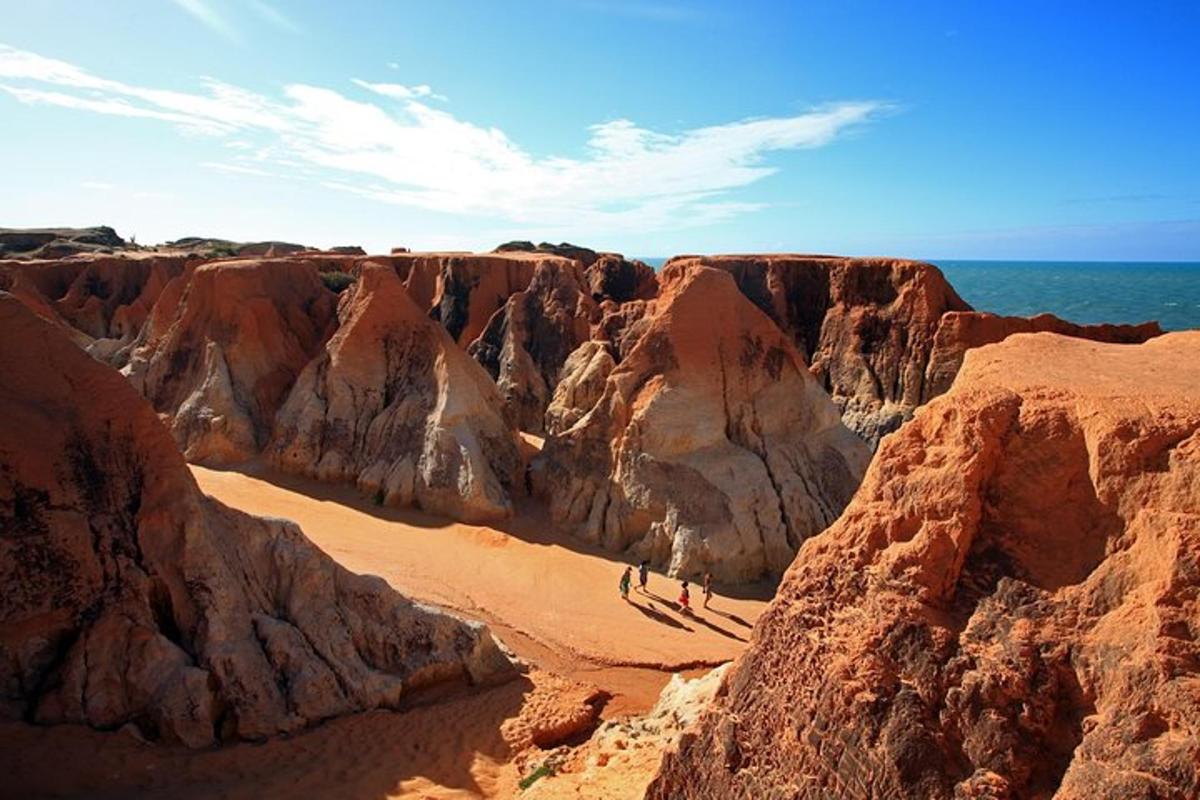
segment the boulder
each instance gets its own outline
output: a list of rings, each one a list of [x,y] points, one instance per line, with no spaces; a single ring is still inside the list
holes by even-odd
[[[1200,392],[1200,332],[1167,334],[1140,345],[1104,344],[1050,334],[1022,334],[968,352],[953,388],[918,411],[911,423],[884,440],[857,495],[835,526],[805,544],[700,728],[667,754],[647,797],[672,798],[1040,798],[1103,800],[1200,797]]]
[[[248,516],[202,495],[170,435],[145,400],[115,371],[85,355],[54,326],[40,319],[7,293],[0,295],[0,476],[0,676],[0,718],[45,724],[73,722],[111,731],[132,724],[142,737],[200,747],[219,741],[286,735],[333,716],[380,707],[395,708],[416,688],[440,681],[482,682],[501,679],[513,669],[485,628],[418,605],[391,590],[382,579],[348,573],[310,543],[293,523]]]
[[[189,270],[164,289],[124,370],[135,387],[166,417],[181,449],[189,461],[212,464],[236,463],[256,456],[269,439],[275,416],[301,370],[319,352],[336,325],[336,295],[323,284],[313,263],[302,258],[229,260],[206,263]]]
[[[658,287],[657,275],[651,267],[640,261],[629,261],[619,254],[603,253],[598,255],[586,269],[586,275],[592,297],[598,302],[608,299],[619,304],[634,300],[649,300],[657,295]]]
[[[697,265],[677,265],[664,274],[664,286],[640,337],[607,378],[601,399],[572,428],[549,438],[534,473],[539,492],[548,495],[553,517],[589,541],[651,561],[677,576],[695,576],[709,570],[722,581],[746,581],[782,573],[803,541],[835,520],[858,485],[869,455],[866,446],[842,425],[836,407],[810,373],[788,336],[740,294],[729,274]]]
[[[268,450],[269,458],[282,468],[326,480],[353,482],[383,504],[411,505],[471,522],[499,519],[512,514],[511,494],[521,468],[516,433],[505,419],[497,389],[482,368],[455,344],[448,333],[414,302],[392,264],[367,262],[361,266],[358,280],[342,294],[339,328],[317,357],[304,368],[277,417],[275,435]]]

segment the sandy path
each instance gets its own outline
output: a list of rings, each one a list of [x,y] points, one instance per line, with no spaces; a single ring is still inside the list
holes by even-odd
[[[588,663],[575,665],[574,669],[595,669],[604,665],[672,669],[715,665],[734,657],[743,649],[750,627],[765,606],[766,588],[752,589],[755,599],[736,599],[718,594],[711,610],[700,609],[700,592],[693,586],[694,616],[678,614],[673,603],[679,584],[660,575],[651,575],[648,596],[633,592],[629,604],[620,601],[617,586],[624,564],[618,557],[554,532],[539,508],[527,508],[516,518],[497,528],[461,524],[412,511],[376,507],[352,489],[256,470],[252,474],[191,467],[203,491],[229,505],[256,514],[289,518],[297,522],[315,543],[350,570],[380,575],[409,597],[447,607],[487,622],[519,653],[527,653],[526,638],[544,647],[525,656],[558,673],[573,671],[562,659],[571,656]]]

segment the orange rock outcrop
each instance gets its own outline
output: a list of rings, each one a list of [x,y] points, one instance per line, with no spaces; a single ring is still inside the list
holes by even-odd
[[[392,264],[364,262],[354,285],[341,295],[338,330],[317,357],[305,367],[278,416],[268,455],[280,467],[324,480],[352,482],[383,503],[416,506],[469,522],[504,518],[513,512],[511,496],[519,478],[520,460],[515,429],[505,419],[497,389],[483,369],[455,344],[448,332],[417,305]]]
[[[864,444],[842,425],[836,408],[809,372],[789,337],[738,292],[729,274],[697,265],[677,264],[664,272],[663,289],[630,351],[607,377],[601,398],[572,427],[548,439],[534,479],[550,500],[552,516],[588,540],[650,560],[677,575],[694,576],[708,569],[723,580],[744,581],[784,571],[802,542],[836,519],[857,486],[869,455]]]
[[[1200,390],[1200,332],[1169,334],[1135,346],[1104,344],[1049,334],[1020,335],[968,352],[953,387],[882,444],[856,497],[835,525],[804,545],[701,727],[666,756],[648,798],[1053,798],[1097,800],[1200,797]]]
[[[236,512],[202,495],[171,437],[152,409],[116,371],[88,357],[54,326],[37,317],[9,294],[0,295],[0,505],[0,718],[38,723],[80,723],[107,730],[134,725],[143,737],[200,746],[227,739],[257,739],[293,732],[335,715],[397,705],[416,687],[447,680],[486,681],[506,676],[512,668],[486,629],[411,603],[378,578],[352,575],[312,545],[294,524]]]
[[[189,461],[212,464],[233,463],[255,457],[270,438],[275,416],[301,370],[319,351],[336,326],[337,296],[321,282],[316,264],[302,258],[218,260],[191,268],[164,289],[124,370],[132,383],[170,423],[172,432]]]

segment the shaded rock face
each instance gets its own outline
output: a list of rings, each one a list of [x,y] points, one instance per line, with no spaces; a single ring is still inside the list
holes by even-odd
[[[560,373],[571,352],[590,339],[592,322],[599,312],[586,291],[583,272],[577,264],[563,259],[540,262],[528,288],[510,296],[502,308],[496,312],[483,332],[469,347],[467,352],[484,367],[496,382],[509,419],[522,430],[541,433],[547,407],[558,383]]]
[[[666,756],[647,797],[937,798],[1188,798],[1200,795],[1200,414],[1200,333],[1168,334],[1137,346],[1108,345],[1046,334],[1012,336],[1002,343],[970,351],[952,389],[918,412],[913,421],[883,442],[858,494],[834,527],[805,544],[701,728]]]
[[[324,286],[313,263],[302,259],[218,261],[200,265],[172,282],[162,293],[125,370],[130,380],[159,412],[169,417],[172,432],[189,461],[214,464],[239,462],[254,457],[268,441],[275,415],[302,369],[320,350],[336,325],[336,295]]]
[[[496,680],[512,669],[485,629],[416,605],[394,592],[379,578],[353,575],[324,555],[290,522],[252,517],[202,496],[171,438],[150,407],[118,373],[92,359],[6,293],[0,296],[0,461],[0,577],[6,589],[0,600],[0,718],[41,723],[77,722],[106,730],[134,724],[144,736],[198,747],[229,739],[257,739],[292,732],[331,716],[380,707],[395,707],[412,689],[440,680]]]
[[[172,250],[192,252],[207,257],[275,257],[298,254],[310,249],[304,245],[280,241],[240,242],[216,238],[192,236],[164,243],[161,247]]]
[[[947,312],[938,325],[929,359],[922,398],[923,403],[943,393],[949,389],[962,364],[965,353],[969,349],[1001,341],[1013,334],[1047,332],[1108,343],[1135,344],[1144,342],[1163,333],[1157,322],[1128,325],[1101,324],[1097,325],[1076,325],[1049,314],[1042,314],[1031,318],[999,316],[982,312]]]
[[[592,297],[598,302],[607,299],[620,303],[636,300],[648,300],[657,296],[658,286],[657,277],[653,269],[641,261],[630,261],[618,254],[604,253],[598,255],[586,269],[586,276]]]
[[[784,571],[802,542],[835,520],[857,487],[869,454],[864,444],[841,424],[836,408],[808,371],[789,338],[739,293],[727,273],[696,266],[678,266],[664,274],[664,288],[639,340],[607,377],[601,398],[573,427],[549,439],[536,470],[539,490],[548,495],[553,517],[590,541],[651,560],[677,575],[694,576],[708,569],[723,580],[745,581]]]
[[[98,252],[110,253],[131,246],[107,225],[88,228],[52,228],[22,229],[0,228],[0,258],[61,258],[79,253]]]
[[[907,260],[842,258],[829,256],[762,255],[758,256],[679,256],[667,264],[701,264],[731,272],[744,295],[788,333],[810,365],[810,369],[841,409],[846,425],[874,447],[882,436],[898,427],[922,401],[925,372],[940,319],[946,311],[971,311],[933,265]]]
[[[492,317],[512,295],[528,287],[539,264],[551,257],[526,255],[521,253],[494,255],[486,254],[421,253],[417,254],[394,254],[386,259],[392,266],[419,307],[444,326],[453,340],[465,349],[482,333]]]
[[[365,262],[355,285],[344,292],[339,311],[341,325],[322,351],[303,371],[277,417],[275,436],[267,453],[280,467],[324,480],[351,481],[383,503],[409,505],[468,521],[494,520],[512,514],[511,494],[520,465],[515,431],[505,420],[497,390],[482,368],[454,344],[448,333],[416,305],[391,265]]]
[[[58,260],[0,261],[0,289],[11,293],[43,317],[70,327],[72,337],[97,358],[119,366],[127,359],[129,350],[167,283],[182,273],[191,260],[184,256],[128,254],[121,256],[88,255]]]

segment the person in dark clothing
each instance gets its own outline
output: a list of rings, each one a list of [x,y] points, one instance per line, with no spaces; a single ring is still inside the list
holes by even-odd
[[[639,583],[641,593],[647,593],[647,586],[649,571],[649,564],[648,560],[642,560],[639,565]]]

